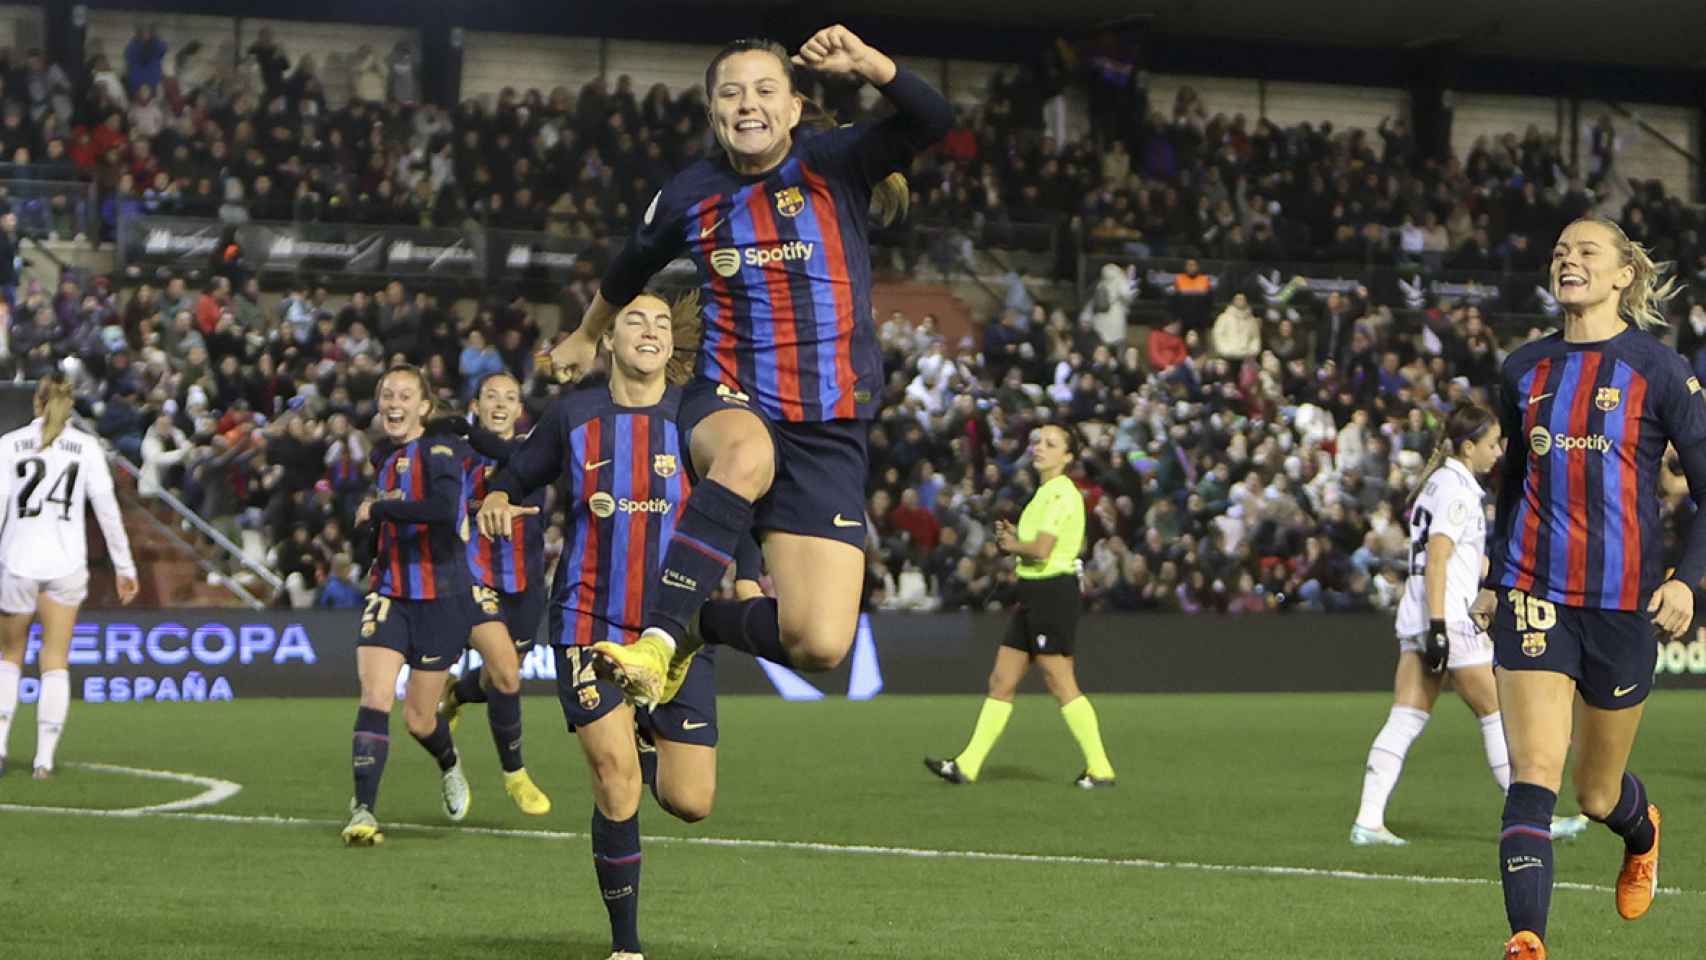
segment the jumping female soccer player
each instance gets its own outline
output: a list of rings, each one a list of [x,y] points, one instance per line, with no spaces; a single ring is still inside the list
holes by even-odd
[[[400,365],[385,372],[375,391],[387,447],[377,451],[376,497],[365,500],[356,511],[356,526],[376,523],[377,547],[356,650],[362,697],[355,724],[352,755],[355,790],[349,822],[341,833],[346,846],[371,846],[384,840],[374,814],[379,785],[388,755],[388,725],[399,673],[406,662],[411,669],[405,691],[404,716],[408,730],[439,764],[445,814],[453,822],[465,818],[471,797],[447,721],[436,712],[446,671],[458,658],[480,614],[465,555],[470,526],[463,488],[463,464],[471,455],[461,438],[450,432],[428,432],[426,422],[434,407],[427,380],[417,368]]]
[[[1083,753],[1086,767],[1074,783],[1087,790],[1116,784],[1115,773],[1104,751],[1095,710],[1076,684],[1074,656],[1076,625],[1082,608],[1076,561],[1084,543],[1085,517],[1083,496],[1064,471],[1079,453],[1078,437],[1067,428],[1051,424],[1038,429],[1030,453],[1040,481],[1016,528],[1004,520],[995,525],[999,548],[1018,557],[1019,602],[997,654],[986,697],[970,742],[955,759],[924,759],[930,771],[952,783],[975,782],[987,757],[1010,717],[1018,684],[1033,664],[1042,671],[1047,687],[1060,704],[1061,713]]]
[[[890,219],[904,208],[904,181],[892,176],[948,131],[953,111],[940,94],[840,25],[817,32],[791,60],[779,44],[755,40],[734,42],[715,55],[705,74],[710,124],[724,153],[695,164],[673,178],[653,200],[633,238],[614,260],[577,331],[552,351],[552,367],[570,377],[586,372],[617,305],[629,302],[658,270],[684,252],[699,266],[705,326],[696,381],[685,390],[678,416],[697,482],[668,544],[637,643],[596,647],[612,675],[639,705],[669,700],[695,650],[703,643],[725,644],[778,663],[808,670],[829,669],[844,658],[856,631],[864,567],[863,490],[867,471],[866,432],[881,390],[880,353],[872,320],[868,230],[873,198]],[[887,120],[819,130],[801,124],[808,104],[794,90],[792,67],[872,82],[896,109]],[[704,604],[750,528],[759,531],[777,597]]]
[[[41,380],[33,397],[36,420],[0,438],[0,488],[5,494],[4,534],[0,534],[0,610],[5,616],[0,639],[0,774],[4,774],[7,742],[17,702],[31,621],[41,620],[40,674],[34,778],[40,780],[53,776],[57,746],[67,718],[70,701],[68,653],[79,608],[87,594],[88,574],[85,532],[85,504],[92,503],[115,569],[120,602],[128,605],[138,593],[137,576],[110,473],[98,439],[67,425],[74,401],[71,382],[57,371]]]
[[[1500,411],[1504,431],[1528,448],[1506,457],[1485,587],[1474,606],[1477,617],[1490,617],[1499,692],[1513,767],[1500,840],[1500,870],[1510,930],[1506,957],[1542,960],[1553,877],[1551,821],[1571,740],[1573,700],[1582,697],[1573,778],[1581,811],[1623,837],[1626,851],[1614,894],[1619,915],[1632,921],[1647,912],[1657,888],[1660,816],[1641,780],[1626,768],[1655,671],[1658,630],[1677,637],[1693,622],[1693,588],[1706,572],[1706,400],[1686,363],[1647,330],[1663,324],[1662,305],[1678,290],[1643,248],[1610,221],[1587,219],[1571,223],[1557,240],[1550,266],[1550,287],[1564,311],[1564,330],[1513,351],[1503,366]],[[1698,509],[1677,567],[1667,575],[1662,565],[1662,532],[1657,493],[1667,442],[1674,443]]]
[[[584,387],[560,397],[491,481],[477,519],[483,533],[496,538],[512,537],[519,509],[511,503],[565,476],[565,544],[555,575],[549,614],[560,699],[570,731],[576,733],[591,772],[595,802],[591,830],[594,864],[612,929],[612,960],[638,960],[641,951],[637,923],[641,852],[637,813],[643,781],[634,710],[618,687],[597,675],[589,648],[596,642],[629,643],[638,638],[657,571],[692,485],[683,467],[685,448],[675,423],[683,391],[669,383],[668,368],[678,329],[696,326],[697,302],[690,297],[673,309],[658,297],[643,293],[624,307],[602,341],[611,358],[609,384]],[[715,794],[717,727],[713,656],[695,657],[675,698],[643,714],[640,725],[655,746],[654,794],[666,812],[691,823],[710,814]]]
[[[547,815],[552,803],[526,772],[522,756],[522,715],[520,697],[520,659],[532,646],[542,621],[546,594],[543,583],[543,529],[538,515],[548,491],[543,486],[516,509],[518,516],[507,540],[478,535],[469,540],[467,555],[481,618],[469,640],[482,659],[482,665],[467,671],[446,687],[439,709],[455,731],[461,706],[468,703],[488,703],[488,720],[504,774],[505,790],[525,814]],[[475,453],[464,466],[464,487],[471,511],[485,498],[488,479],[516,449],[515,428],[521,409],[519,381],[506,371],[488,375],[479,384],[473,407],[475,418],[468,440]]]

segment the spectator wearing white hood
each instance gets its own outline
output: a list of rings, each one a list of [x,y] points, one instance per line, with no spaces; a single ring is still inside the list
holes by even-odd
[[[1112,345],[1122,345],[1126,342],[1128,326],[1128,306],[1136,297],[1135,268],[1123,269],[1112,263],[1103,265],[1094,294],[1085,309],[1089,316],[1091,327],[1103,342]]]
[[[1251,309],[1244,293],[1234,295],[1232,301],[1221,313],[1213,325],[1211,336],[1214,351],[1220,357],[1231,360],[1241,360],[1258,355],[1261,349],[1260,322]]]

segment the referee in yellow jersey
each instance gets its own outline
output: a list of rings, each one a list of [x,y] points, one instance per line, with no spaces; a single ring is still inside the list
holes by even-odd
[[[999,548],[1018,557],[1018,604],[997,654],[988,691],[970,741],[957,757],[944,760],[926,758],[925,765],[938,776],[955,784],[975,782],[987,757],[1000,736],[1012,712],[1016,689],[1032,663],[1042,670],[1047,687],[1060,704],[1061,714],[1084,754],[1085,770],[1074,782],[1083,789],[1113,786],[1116,775],[1103,748],[1096,713],[1077,685],[1074,662],[1075,633],[1081,607],[1077,562],[1084,541],[1085,511],[1082,494],[1064,472],[1078,454],[1079,438],[1066,428],[1051,424],[1038,429],[1031,450],[1032,460],[1041,484],[1021,515],[1018,526],[998,520],[995,531]]]

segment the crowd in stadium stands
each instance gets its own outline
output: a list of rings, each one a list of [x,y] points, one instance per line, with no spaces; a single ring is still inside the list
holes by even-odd
[[[1181,273],[1162,324],[1142,335],[1126,321],[1137,288],[1131,272],[1109,263],[1084,304],[1037,302],[1026,278],[1011,276],[1004,309],[975,337],[948,344],[929,317],[878,316],[889,377],[882,417],[871,432],[869,604],[888,609],[982,609],[1012,599],[1014,576],[989,537],[989,520],[1016,516],[1035,482],[1023,467],[1029,430],[1046,421],[1075,423],[1088,443],[1072,474],[1086,494],[1090,523],[1083,579],[1092,606],[1110,610],[1349,610],[1391,607],[1410,558],[1402,513],[1442,412],[1465,397],[1485,398],[1506,349],[1474,305],[1447,306],[1404,324],[1364,289],[1320,295],[1289,289],[1277,310]],[[597,238],[621,234],[663,179],[706,149],[701,91],[654,88],[639,97],[629,81],[468,101],[448,113],[419,101],[418,61],[408,46],[350,57],[352,101],[327,104],[311,53],[292,61],[264,29],[234,70],[141,29],[118,60],[96,55],[84,85],[33,53],[0,64],[0,146],[8,160],[50,165],[97,182],[106,234],[128,213],[452,225],[469,220]],[[420,362],[438,393],[459,402],[483,372],[517,371],[534,412],[554,389],[530,371],[542,335],[526,300],[501,295],[461,313],[399,283],[346,297],[298,287],[276,304],[242,273],[192,288],[179,276],[120,292],[104,278],[47,291],[22,287],[3,248],[5,357],[29,379],[75,356],[83,411],[120,452],[141,464],[143,496],[169,490],[289,578],[291,603],[354,604],[349,520],[368,486],[372,388],[389,361]],[[1611,140],[1594,134],[1587,177],[1563,168],[1558,142],[1533,132],[1481,144],[1463,160],[1423,158],[1400,120],[1371,132],[1213,116],[1189,89],[1132,144],[1054,143],[1022,83],[1003,81],[913,173],[913,222],[931,228],[927,256],[943,273],[968,268],[977,245],[1026,245],[1039,229],[1064,251],[1224,259],[1398,261],[1481,269],[1537,270],[1561,222],[1595,207]],[[1705,266],[1694,213],[1648,186],[1618,212],[1627,231],[1693,273]],[[69,223],[64,201],[0,216],[0,246]],[[1678,346],[1693,361],[1706,343],[1706,309],[1682,303]],[[807,89],[844,117],[859,112],[856,89]],[[571,318],[597,282],[591,270],[565,294]]]

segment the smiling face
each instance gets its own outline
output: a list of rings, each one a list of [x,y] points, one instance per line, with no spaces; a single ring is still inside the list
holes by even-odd
[[[636,298],[623,309],[604,338],[604,345],[613,358],[613,375],[632,380],[648,380],[663,376],[668,362],[673,352],[673,319],[670,306],[661,299],[648,294]]]
[[[384,434],[394,442],[407,442],[420,434],[433,405],[423,378],[414,370],[395,370],[382,377],[377,389],[377,401]]]
[[[1577,221],[1566,228],[1554,246],[1550,269],[1551,292],[1566,310],[1578,313],[1610,301],[1615,304],[1623,291],[1634,282],[1635,268],[1624,261],[1618,250],[1616,233],[1606,225],[1591,221]]]
[[[791,130],[799,121],[803,106],[802,98],[795,93],[784,65],[777,55],[763,50],[746,50],[724,57],[716,66],[708,91],[710,125],[718,141],[738,170],[760,172],[780,161],[791,145]]]
[[[507,373],[490,375],[482,382],[474,404],[474,411],[482,427],[507,440],[514,436],[517,420],[521,410],[520,389],[518,382]]]

